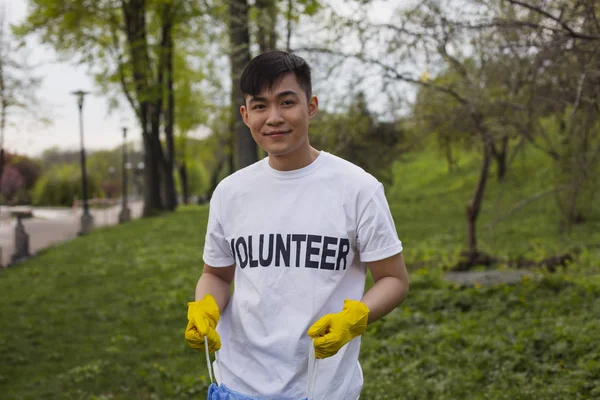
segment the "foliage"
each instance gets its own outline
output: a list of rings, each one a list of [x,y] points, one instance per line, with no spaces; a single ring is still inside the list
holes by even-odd
[[[369,399],[455,399],[459,398],[520,399],[586,399],[600,396],[600,354],[592,339],[600,334],[600,327],[590,316],[600,313],[599,286],[598,274],[593,284],[561,274],[533,280],[525,279],[514,287],[500,286],[465,289],[448,287],[440,288],[419,288],[395,313],[370,327],[361,353],[366,383],[362,398]]]
[[[155,211],[174,210],[177,205],[173,176],[175,164],[174,127],[176,115],[175,104],[174,61],[176,52],[181,50],[183,60],[194,50],[210,48],[211,44],[208,40],[215,35],[210,24],[203,20],[203,16],[210,16],[211,4],[189,0],[126,1],[120,2],[82,0],[65,2],[57,0],[34,0],[24,22],[14,29],[21,38],[37,34],[43,43],[51,46],[62,56],[69,57],[78,64],[87,65],[94,74],[98,85],[116,106],[119,98],[125,98],[135,113],[147,151],[145,155],[146,172],[144,178],[145,189],[144,216],[152,215]],[[194,51],[194,64],[202,66],[202,51]],[[160,138],[162,134],[166,137],[164,145]]]
[[[316,118],[311,122],[309,137],[312,146],[332,153],[358,165],[368,171],[385,184],[390,186],[393,180],[392,171],[393,163],[400,155],[399,143],[401,142],[402,134],[398,124],[393,123],[379,122],[369,110],[363,93],[358,93],[355,100],[348,108],[347,113],[329,113],[323,110],[318,113]]]
[[[21,175],[23,179],[24,188],[27,190],[31,189],[42,174],[42,167],[39,161],[25,156],[19,155],[13,155],[7,154],[7,163],[13,166],[18,170]]]
[[[426,143],[431,142],[430,138],[432,134],[436,136],[440,153],[447,161],[449,172],[453,172],[457,168],[458,162],[456,151],[462,149],[472,149],[476,139],[476,130],[470,117],[469,107],[444,93],[420,86],[417,91],[416,99],[409,121],[413,128],[409,130],[410,134],[406,136],[413,149],[420,149]],[[441,73],[433,78],[429,77],[427,81],[440,86],[455,85],[461,80],[453,71],[449,70]]]
[[[42,174],[42,167],[37,160],[21,155],[5,152],[4,155],[4,167],[2,170],[2,192],[3,200],[7,201],[12,204],[24,204],[29,203],[30,199],[29,192]],[[6,184],[4,181],[6,178]]]
[[[186,163],[187,176],[188,192],[189,196],[203,196],[208,189],[209,183],[209,177],[208,172],[203,163],[198,160],[191,160]],[[182,193],[181,183],[181,179],[179,175],[176,175],[176,187],[178,192]]]
[[[31,190],[34,204],[55,205],[71,205],[74,197],[81,198],[80,171],[80,153],[68,150],[62,150],[58,148],[49,148],[42,153],[41,160],[43,167],[42,181]],[[114,198],[121,195],[122,190],[123,168],[123,162],[122,145],[110,150],[94,150],[86,153],[86,166],[88,177],[88,197]],[[132,149],[130,143],[127,143],[127,159],[131,169],[127,170],[130,184],[135,178],[139,162],[143,162],[143,154]],[[67,193],[61,194],[54,191],[59,191],[61,187],[67,188]],[[44,193],[46,187],[52,194]],[[36,163],[41,174],[41,166]]]
[[[37,182],[32,191],[32,204],[38,206],[46,205],[57,206],[72,206],[74,199],[82,199],[81,169],[78,164],[64,164],[62,165],[56,165],[47,170],[41,178]],[[100,181],[93,175],[88,175],[87,183],[88,193],[88,198],[101,197],[103,196],[100,186]]]
[[[22,125],[25,119],[29,119],[42,125],[50,124],[50,120],[42,109],[38,91],[42,82],[42,78],[37,73],[29,58],[29,50],[25,44],[20,42],[11,32],[7,19],[6,7],[3,3],[0,7],[0,147],[4,147],[5,133],[7,127],[18,129],[18,125]],[[0,175],[3,166],[0,164]]]
[[[20,190],[24,188],[24,180],[21,174],[17,168],[11,165],[9,165],[3,169],[3,172],[0,181],[1,193],[4,198],[10,201]]]
[[[44,167],[44,173],[38,184],[31,191],[34,205],[72,205],[73,196],[81,198],[79,153],[53,148],[45,151],[42,156],[42,163]],[[111,150],[98,150],[90,152],[86,158],[88,177],[88,185],[94,185],[88,191],[88,197],[115,198],[121,195],[122,189],[122,147],[118,146]],[[210,137],[206,139],[185,138],[187,144],[185,146],[187,157],[188,174],[190,195],[204,196],[209,184],[209,175],[215,167],[215,153],[218,147],[214,137]],[[143,161],[143,154],[133,150],[128,143],[128,162],[132,168],[127,170],[130,186],[134,180],[139,178],[138,164]],[[177,192],[181,193],[180,177],[176,175]],[[35,161],[24,158],[19,158],[20,162],[27,159],[27,166]],[[68,188],[66,193],[59,194],[60,188]],[[40,171],[42,166],[35,164]],[[177,140],[184,140],[181,136]]]

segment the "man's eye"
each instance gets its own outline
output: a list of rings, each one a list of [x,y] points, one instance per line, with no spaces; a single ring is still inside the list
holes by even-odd
[[[256,105],[252,108],[256,110],[257,109],[261,109],[265,107],[264,105],[261,104],[257,105]]]
[[[292,105],[295,103],[291,100],[287,100],[283,102],[283,105]]]

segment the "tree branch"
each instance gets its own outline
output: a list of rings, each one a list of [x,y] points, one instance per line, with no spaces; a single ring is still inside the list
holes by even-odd
[[[369,26],[378,30],[384,29],[388,29],[400,34],[404,34],[417,38],[421,38],[426,35],[422,33],[418,33],[408,30],[402,26],[402,27],[390,24],[382,23],[380,24],[370,24]]]
[[[454,57],[450,55],[447,51],[447,45],[448,39],[449,38],[445,37],[443,43],[439,43],[438,50],[444,59],[448,60],[450,64],[454,66],[457,71],[467,82],[470,86],[471,81],[465,68],[463,64],[462,64]]]
[[[564,185],[555,188],[538,193],[513,205],[508,211],[485,226],[490,230],[500,222],[532,202],[550,194],[556,193],[570,188],[570,185]]]
[[[575,102],[571,111],[570,118],[570,122],[571,126],[570,127],[568,137],[570,141],[574,132],[575,115],[580,105],[583,88],[584,83],[586,78],[586,74],[585,72],[581,74],[576,97]]]
[[[519,0],[505,0],[511,4],[525,8],[537,13],[557,23],[571,36],[575,38],[586,40],[600,40],[600,35],[590,35],[578,32],[577,32],[572,28],[564,21],[559,17],[554,16],[554,15],[538,6]]]
[[[360,61],[381,67],[386,73],[391,74],[392,78],[409,83],[415,84],[448,94],[455,98],[459,102],[464,105],[469,104],[469,101],[464,98],[451,88],[434,84],[409,77],[399,72],[394,68],[378,60],[372,58],[366,57],[362,54],[348,54],[338,51],[322,48],[317,48],[305,47],[291,50],[294,52],[308,52],[328,54],[346,58],[354,58]]]

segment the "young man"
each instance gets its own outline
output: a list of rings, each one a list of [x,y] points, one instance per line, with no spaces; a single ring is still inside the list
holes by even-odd
[[[203,259],[204,269],[196,287],[195,302],[189,303],[186,339],[192,348],[203,350],[205,337],[211,352],[218,350],[218,382],[234,392],[262,399],[297,400],[306,397],[307,371],[309,348],[313,339],[318,366],[314,392],[315,399],[356,400],[364,383],[359,361],[360,339],[369,324],[388,314],[405,299],[409,287],[402,249],[381,183],[362,169],[332,154],[314,149],[310,144],[308,134],[309,122],[318,112],[318,98],[312,95],[310,68],[301,57],[279,51],[271,51],[254,58],[242,74],[240,87],[246,101],[239,110],[256,143],[268,153],[268,157],[230,175],[218,185],[211,200]],[[364,293],[367,269],[371,270],[375,283],[369,291]]]

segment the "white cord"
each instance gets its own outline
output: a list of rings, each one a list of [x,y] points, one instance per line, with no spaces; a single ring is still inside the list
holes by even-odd
[[[206,337],[204,339],[205,347],[205,351],[207,363],[207,368],[208,370],[211,383],[213,383],[212,367],[211,365],[209,352],[208,341]]]
[[[318,367],[317,360],[315,354],[314,343],[314,339],[310,340],[309,357],[308,363],[307,384],[307,396],[308,400],[313,400],[314,396],[314,388],[317,375]]]

